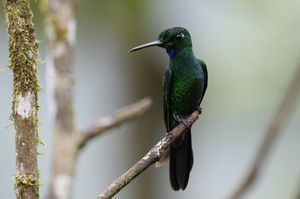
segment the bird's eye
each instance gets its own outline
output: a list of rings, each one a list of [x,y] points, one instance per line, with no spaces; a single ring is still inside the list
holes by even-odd
[[[184,37],[184,35],[185,34],[181,33],[177,35],[176,34],[176,39],[177,41],[181,41]]]

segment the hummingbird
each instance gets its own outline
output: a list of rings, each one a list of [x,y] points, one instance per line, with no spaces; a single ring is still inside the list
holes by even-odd
[[[168,133],[180,123],[184,124],[189,128],[182,136],[175,139],[171,144],[168,150],[163,156],[169,156],[169,174],[171,187],[176,191],[185,189],[187,185],[194,160],[193,156],[191,132],[191,124],[186,119],[193,111],[197,110],[201,111],[200,105],[205,93],[207,87],[208,77],[206,64],[201,60],[196,58],[193,52],[192,46],[192,42],[190,34],[185,28],[179,27],[174,27],[163,30],[159,35],[157,40],[137,46],[128,51],[131,52],[153,46],[164,48],[169,56],[169,64],[163,78],[163,104],[165,125]]]

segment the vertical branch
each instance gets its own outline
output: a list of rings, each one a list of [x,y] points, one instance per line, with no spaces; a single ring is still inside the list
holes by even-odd
[[[32,21],[33,15],[27,0],[3,0],[9,40],[9,67],[13,72],[13,94],[12,117],[16,132],[15,142],[16,146],[16,163],[15,186],[16,194],[17,198],[30,198],[32,199],[39,198],[39,175],[37,163],[38,124],[37,112],[38,110],[38,102],[39,83],[37,71],[38,49],[34,28]]]
[[[48,2],[47,25],[46,29],[48,34],[49,44],[47,58],[47,81],[50,109],[50,113],[53,129],[53,146],[51,166],[50,183],[47,199],[67,199],[71,198],[74,174],[78,153],[88,141],[105,131],[127,121],[140,116],[150,107],[152,101],[147,98],[122,109],[117,112],[111,117],[107,117],[94,123],[89,127],[87,131],[75,131],[73,116],[73,64],[74,48],[76,36],[76,23],[74,13],[75,2],[72,0],[52,0]]]
[[[48,198],[55,199],[66,199],[70,198],[73,180],[74,170],[77,150],[75,142],[77,137],[74,129],[73,116],[73,62],[76,25],[74,15],[74,9],[75,5],[73,0],[52,0],[48,2],[48,18],[47,31],[49,43],[47,62],[47,78],[48,82],[47,82],[50,99],[50,107],[51,119],[53,123],[53,144],[50,186],[48,194]]]
[[[268,155],[273,143],[274,143],[275,139],[278,135],[283,126],[287,121],[293,109],[297,102],[297,98],[299,94],[300,90],[300,64],[295,72],[295,76],[291,82],[286,92],[280,105],[279,106],[277,111],[270,122],[269,126],[264,137],[261,145],[259,148],[255,158],[248,172],[241,183],[240,183],[235,191],[229,199],[238,199],[242,197],[246,192],[254,183],[265,160]]]

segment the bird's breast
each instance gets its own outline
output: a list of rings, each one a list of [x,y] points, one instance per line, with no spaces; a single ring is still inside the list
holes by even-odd
[[[190,71],[182,72],[178,74],[175,74],[174,77],[173,84],[171,90],[171,98],[170,96],[172,110],[177,114],[182,115],[188,115],[193,111],[194,111],[200,100],[201,95],[203,88],[203,78],[197,69],[194,71]]]

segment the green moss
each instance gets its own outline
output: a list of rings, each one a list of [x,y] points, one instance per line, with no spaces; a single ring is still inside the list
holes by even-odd
[[[8,67],[13,71],[14,77],[14,84],[13,105],[14,109],[17,105],[16,103],[19,95],[25,96],[23,95],[29,91],[36,97],[34,106],[37,107],[37,93],[40,89],[37,73],[38,52],[38,44],[35,38],[34,24],[32,22],[33,14],[29,6],[29,2],[26,0],[4,0],[6,21],[8,29],[9,45],[9,50]]]
[[[32,10],[30,9],[29,0],[3,0],[8,34],[8,66],[13,72],[13,101],[12,99],[13,108],[12,118],[16,126],[18,116],[16,112],[18,105],[19,96],[24,96],[29,92],[33,98],[31,102],[31,107],[33,111],[32,118],[29,119],[33,121],[32,133],[33,131],[37,144],[39,142],[38,133],[38,119],[37,115],[38,109],[38,93],[40,90],[37,68],[37,63],[39,62],[38,45],[32,20],[33,16]],[[21,198],[23,191],[28,188],[33,190],[38,199],[39,195],[39,175],[28,174],[26,170],[24,173],[17,172],[15,176],[15,186],[17,190],[17,198]],[[21,131],[16,134],[16,140],[22,140],[17,136],[23,136]],[[23,124],[27,124],[23,120]]]
[[[13,112],[17,109],[18,103],[18,98],[20,95],[24,96],[27,92],[31,92],[31,93],[34,98],[32,106],[36,109],[34,117],[35,124],[38,125],[37,113],[38,107],[38,97],[37,93],[40,91],[40,87],[38,78],[37,67],[37,63],[39,62],[38,45],[34,29],[34,25],[32,21],[33,15],[27,0],[4,0],[5,13],[8,32],[9,49],[8,66],[13,72],[14,89],[13,94]]]
[[[14,178],[15,184],[15,188],[17,191],[17,199],[21,199],[25,188],[29,188],[33,189],[33,190],[38,197],[39,197],[39,182],[38,177],[32,176],[34,175],[26,174],[16,174]]]

